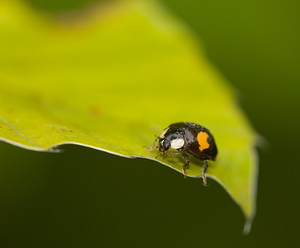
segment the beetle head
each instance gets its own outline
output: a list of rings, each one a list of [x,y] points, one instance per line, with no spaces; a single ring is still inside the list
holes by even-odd
[[[169,140],[165,138],[162,138],[158,137],[159,141],[158,144],[158,148],[160,152],[164,154],[165,152],[166,154],[167,150],[169,150],[171,146],[171,144]]]

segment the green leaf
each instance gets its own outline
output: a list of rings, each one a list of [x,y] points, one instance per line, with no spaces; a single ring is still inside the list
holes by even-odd
[[[141,157],[155,160],[181,172],[184,161],[180,156],[174,157],[161,156],[156,159],[157,151],[149,152],[144,146],[152,146],[154,135],[159,135],[171,122],[190,121],[203,125],[211,130],[216,140],[219,152],[216,162],[209,162],[208,176],[218,181],[228,192],[241,208],[248,221],[246,227],[248,231],[255,212],[257,169],[257,158],[254,147],[257,136],[244,115],[238,107],[232,90],[221,76],[206,59],[204,53],[190,30],[172,16],[154,1],[121,1],[88,10],[80,14],[59,20],[33,10],[21,2],[0,0],[0,138],[4,141],[24,148],[41,151],[49,150],[61,144],[71,143],[90,147],[125,157]],[[189,177],[201,177],[202,162],[194,158],[187,171]]]

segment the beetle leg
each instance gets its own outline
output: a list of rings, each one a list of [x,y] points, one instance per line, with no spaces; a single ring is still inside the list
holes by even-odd
[[[156,157],[155,155],[155,159],[157,159],[157,157],[161,155],[163,155],[167,152],[165,151],[163,152],[159,152],[157,155]]]
[[[157,140],[160,138],[155,135],[155,140],[152,147],[151,148],[147,148],[148,151],[154,151],[155,147],[156,147],[157,141]]]
[[[167,153],[169,154],[167,155],[171,156],[175,156],[182,153],[178,152],[172,151]]]
[[[182,169],[184,176],[185,179],[187,175],[186,171],[186,168],[189,164],[190,160],[189,156],[182,150],[178,150],[178,152],[182,155],[186,162],[187,163],[183,165]]]
[[[204,163],[203,168],[202,176],[203,180],[203,185],[206,186],[207,184],[206,176],[206,172],[208,168],[208,164],[207,160],[203,160]]]

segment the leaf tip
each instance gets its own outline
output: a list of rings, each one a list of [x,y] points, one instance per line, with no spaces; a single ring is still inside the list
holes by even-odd
[[[248,235],[250,232],[251,231],[253,218],[247,218],[245,223],[244,226],[243,233],[244,235]]]

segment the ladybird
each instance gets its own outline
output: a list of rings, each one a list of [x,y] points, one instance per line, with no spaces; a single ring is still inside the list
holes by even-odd
[[[157,147],[160,153],[158,155],[162,154],[166,154],[170,148],[177,150],[177,152],[169,152],[169,155],[181,154],[186,162],[183,166],[182,169],[184,175],[186,178],[186,168],[189,164],[190,160],[188,154],[190,154],[204,162],[204,168],[202,173],[203,183],[205,185],[207,184],[206,177],[206,173],[208,166],[207,160],[215,161],[217,154],[217,147],[213,136],[211,132],[206,128],[200,125],[196,124],[192,122],[180,122],[172,124],[165,128],[161,135],[157,137],[157,136],[151,149],[152,151]]]

